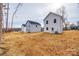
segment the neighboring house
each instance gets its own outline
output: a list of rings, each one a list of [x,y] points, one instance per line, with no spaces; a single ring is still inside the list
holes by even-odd
[[[28,20],[26,23],[27,24],[22,24],[21,29],[22,27],[22,32],[41,32],[41,27],[40,23]]]
[[[62,33],[63,31],[63,21],[62,16],[59,15],[51,12],[45,17],[46,18],[42,21],[44,21],[44,32],[55,33]]]

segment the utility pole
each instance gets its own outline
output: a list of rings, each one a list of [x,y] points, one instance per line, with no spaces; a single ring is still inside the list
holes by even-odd
[[[9,3],[7,3],[6,8],[7,12],[6,17],[6,31],[8,31],[8,21],[9,9]]]
[[[2,7],[3,9],[3,5],[4,4],[0,3],[0,41],[2,37],[2,24],[3,16],[3,12]]]

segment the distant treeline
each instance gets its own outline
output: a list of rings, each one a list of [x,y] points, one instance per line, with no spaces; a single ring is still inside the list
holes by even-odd
[[[79,30],[79,26],[71,26],[69,27],[64,27],[64,30]]]
[[[16,32],[21,31],[21,28],[11,28],[13,29],[10,28],[9,27],[7,32],[14,31],[18,31]],[[3,27],[2,32],[6,32],[6,28],[4,28]]]

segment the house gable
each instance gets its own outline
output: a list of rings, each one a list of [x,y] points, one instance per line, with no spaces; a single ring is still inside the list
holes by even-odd
[[[59,15],[52,12],[48,12],[50,13],[45,17],[43,21],[44,21],[52,14],[61,18],[61,19],[63,23],[64,21],[62,17],[62,16]]]

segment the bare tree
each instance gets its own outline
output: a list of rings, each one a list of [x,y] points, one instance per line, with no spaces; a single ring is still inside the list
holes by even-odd
[[[58,14],[62,16],[64,23],[65,21],[65,13],[66,15],[65,7],[63,6],[56,11],[57,13]]]
[[[65,28],[66,26],[65,22],[67,21],[68,14],[67,16],[67,13],[66,8],[67,7],[63,6],[57,10],[56,13],[62,16],[62,18]]]
[[[11,28],[12,31],[13,24],[13,20],[15,15],[18,10],[19,6],[23,4],[19,3],[16,8],[12,16]]]

